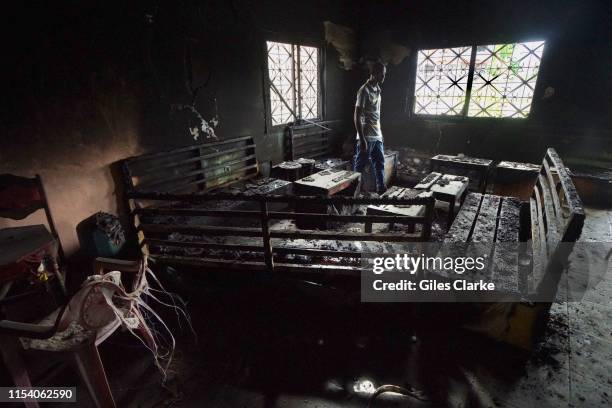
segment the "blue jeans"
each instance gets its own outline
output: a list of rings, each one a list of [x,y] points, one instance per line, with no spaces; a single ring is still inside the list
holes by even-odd
[[[373,141],[368,141],[367,146],[367,152],[360,152],[360,144],[357,139],[354,160],[353,170],[357,172],[363,173],[367,164],[371,164],[375,176],[377,189],[377,193],[381,194],[386,191],[386,187],[384,183],[384,165],[385,163],[383,142],[381,140]]]

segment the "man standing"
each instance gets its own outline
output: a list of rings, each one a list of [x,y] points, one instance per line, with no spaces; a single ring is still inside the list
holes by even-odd
[[[354,114],[354,124],[357,132],[356,145],[356,150],[354,158],[354,171],[362,173],[369,162],[375,176],[376,182],[377,193],[381,194],[385,192],[386,188],[384,184],[384,154],[383,139],[380,122],[381,90],[380,86],[384,81],[386,73],[386,68],[384,64],[380,62],[375,62],[370,69],[370,77],[363,86],[358,90]]]

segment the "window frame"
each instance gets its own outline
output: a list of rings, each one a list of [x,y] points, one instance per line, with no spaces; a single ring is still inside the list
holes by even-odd
[[[484,122],[489,121],[507,121],[518,122],[528,120],[534,111],[535,106],[533,102],[541,86],[541,74],[544,60],[549,46],[549,41],[545,38],[530,38],[530,39],[503,41],[499,39],[488,41],[479,41],[473,45],[459,44],[455,45],[425,46],[418,48],[412,56],[411,61],[412,80],[407,90],[408,93],[407,98],[410,102],[407,110],[411,119],[422,120],[430,120],[449,123],[466,121],[467,120],[476,120]],[[477,116],[468,116],[475,66],[478,43],[485,45],[496,44],[516,44],[537,41],[544,41],[544,49],[540,58],[540,64],[534,88],[534,93],[532,97],[532,105],[529,112],[526,117],[499,117]],[[415,95],[418,64],[418,55],[421,50],[455,48],[458,47],[471,47],[470,64],[468,74],[464,104],[460,114],[455,115],[433,114],[416,113],[414,110],[416,103],[416,95]]]
[[[264,40],[262,46],[264,63],[262,72],[263,76],[265,121],[266,132],[283,129],[289,125],[297,122],[298,120],[277,124],[272,124],[271,105],[271,91],[269,72],[267,42],[275,42],[289,44],[296,46],[312,47],[317,49],[318,67],[318,82],[317,101],[318,117],[306,120],[317,123],[325,121],[326,115],[325,94],[325,48],[320,40],[287,37],[283,36],[267,36]]]

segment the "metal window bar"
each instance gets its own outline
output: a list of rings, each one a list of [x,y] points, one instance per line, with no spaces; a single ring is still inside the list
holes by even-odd
[[[449,98],[445,93],[450,89],[461,88],[456,74],[452,79],[445,70],[452,71],[452,64],[456,62],[463,47],[440,49],[420,50],[417,54],[417,65],[415,75],[415,84],[413,92],[413,112],[417,114],[442,115],[448,114],[466,117],[495,117],[526,118],[530,112],[545,43],[544,41],[471,46],[469,66],[466,87],[460,109],[456,109],[459,105],[450,105],[444,100]],[[431,80],[435,78],[436,60],[441,60],[439,79],[444,75],[451,82],[447,88],[442,89],[443,81],[430,85]],[[428,79],[421,76],[426,69],[421,69],[428,61],[433,68],[434,74]],[[457,56],[446,62],[444,58],[447,51]],[[419,95],[421,88],[425,90],[423,95]],[[434,57],[441,51],[441,56]]]
[[[273,126],[289,123],[298,119],[322,127],[311,120],[320,117],[321,96],[320,89],[320,78],[319,49],[315,47],[309,47],[293,44],[267,42],[268,64],[268,80],[270,91],[270,118]],[[277,79],[281,82],[285,80],[290,82],[288,87],[293,92],[285,94],[285,87],[282,83],[274,84]],[[285,50],[285,56],[291,59],[289,66],[286,59],[283,65],[281,54]],[[313,65],[309,70],[304,70],[302,64]],[[283,107],[288,109],[289,116],[283,114]],[[283,72],[288,68],[290,69],[290,73]]]

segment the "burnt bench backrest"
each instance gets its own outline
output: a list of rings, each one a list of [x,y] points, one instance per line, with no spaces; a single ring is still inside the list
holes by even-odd
[[[331,130],[314,125],[296,125],[287,127],[287,152],[286,156],[287,160],[296,160],[300,158],[310,158],[315,159],[331,155],[331,146],[330,142]]]
[[[555,150],[549,147],[545,156],[529,201],[533,258],[533,274],[540,292],[547,282],[546,277],[556,278],[560,269],[571,251],[572,245],[580,236],[584,222],[585,214],[582,202],[571,179],[568,171]],[[559,245],[562,243],[571,243],[568,245]]]
[[[528,202],[521,203],[518,198],[488,194],[470,193],[465,199],[460,211],[444,239],[444,243],[496,243],[493,255],[493,265],[498,259],[504,267],[498,271],[491,269],[491,278],[502,286],[505,290],[515,293],[519,292],[530,299],[552,299],[556,295],[559,281],[566,261],[581,233],[585,215],[582,203],[566,168],[554,149],[548,148]],[[519,260],[525,250],[531,261],[531,267],[527,268]],[[520,249],[516,246],[520,241],[527,244]]]
[[[255,144],[252,135],[210,143],[193,145],[171,150],[142,155],[126,159],[121,166],[127,191],[173,193],[190,193],[206,191],[256,176],[258,172],[258,164],[256,159]]]

